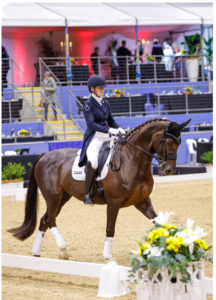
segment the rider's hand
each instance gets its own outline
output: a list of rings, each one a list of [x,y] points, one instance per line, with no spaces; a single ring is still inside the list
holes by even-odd
[[[119,133],[123,135],[126,135],[126,133],[124,129],[120,127],[119,126],[118,131]]]
[[[111,134],[116,135],[117,135],[119,131],[117,130],[119,129],[111,128],[110,128],[108,132]]]

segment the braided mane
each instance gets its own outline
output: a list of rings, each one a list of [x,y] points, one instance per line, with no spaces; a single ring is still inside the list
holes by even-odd
[[[153,123],[151,122],[164,121],[162,122],[166,121],[171,122],[168,120],[160,119],[154,118],[156,119],[152,119],[145,122],[139,125],[131,130],[126,134],[125,138],[131,137],[131,135],[137,131],[139,129],[143,127],[148,124]]]

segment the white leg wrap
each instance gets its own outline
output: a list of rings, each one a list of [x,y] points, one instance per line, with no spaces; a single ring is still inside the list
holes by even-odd
[[[36,235],[32,250],[32,254],[35,255],[40,255],[41,253],[43,243],[45,235],[45,232],[38,230],[38,231]]]
[[[65,248],[67,247],[66,243],[63,238],[60,232],[57,227],[54,227],[50,229],[50,230],[52,234],[55,239],[57,245],[60,250]]]
[[[110,237],[106,237],[104,248],[103,255],[105,259],[110,259],[112,258],[112,254],[113,240],[115,238]]]

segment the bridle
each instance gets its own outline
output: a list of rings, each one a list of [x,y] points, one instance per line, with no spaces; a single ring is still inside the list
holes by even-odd
[[[119,151],[120,164],[118,168],[117,169],[113,169],[113,161],[115,153],[119,144],[124,144],[125,146],[129,151],[131,153],[142,162],[144,162],[152,165],[157,167],[161,167],[165,164],[167,163],[167,159],[172,160],[176,160],[177,158],[177,153],[171,153],[167,154],[166,143],[166,138],[169,138],[179,145],[181,144],[181,134],[178,138],[168,132],[168,128],[170,123],[168,123],[165,128],[163,133],[163,137],[161,138],[159,143],[157,147],[156,153],[157,155],[148,152],[136,146],[129,141],[123,136],[119,133],[118,136],[119,137],[116,143],[111,159],[110,164],[111,162],[111,167],[112,171],[116,171],[120,169],[121,165],[121,145]],[[151,162],[142,159],[133,152],[127,145],[127,144],[131,145],[131,146],[140,151],[148,155],[157,160],[159,165],[157,165]],[[161,144],[161,150],[159,155],[158,153],[158,149]],[[163,148],[165,148],[165,150],[163,153]]]

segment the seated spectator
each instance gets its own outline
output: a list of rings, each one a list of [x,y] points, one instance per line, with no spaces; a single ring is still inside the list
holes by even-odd
[[[99,54],[98,55],[99,51],[99,47],[95,47],[94,50],[94,51],[91,55],[92,70],[93,69],[95,75],[98,75],[99,73],[98,66],[99,68],[98,64],[98,60]]]
[[[150,54],[155,55],[162,55],[162,56],[164,55],[163,50],[161,45],[157,39],[155,39],[153,40],[153,44],[152,53]],[[158,63],[161,62],[162,57],[158,57],[160,56],[156,57],[155,59]]]
[[[126,77],[127,70],[126,72],[126,56],[132,57],[131,56],[131,51],[129,51],[126,47],[126,41],[124,40],[122,41],[122,45],[121,47],[117,49],[117,55],[119,67],[119,79],[122,80],[126,79],[127,75]],[[123,83],[125,82],[120,82]]]

